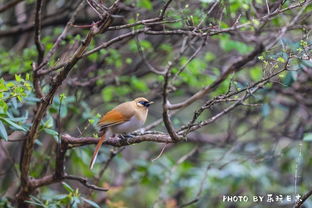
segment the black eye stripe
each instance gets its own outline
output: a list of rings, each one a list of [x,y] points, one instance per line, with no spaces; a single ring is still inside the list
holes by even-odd
[[[139,103],[146,107],[148,107],[150,105],[149,102],[145,101],[140,101]]]

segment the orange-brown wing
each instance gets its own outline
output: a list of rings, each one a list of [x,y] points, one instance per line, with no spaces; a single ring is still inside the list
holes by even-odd
[[[127,117],[122,114],[118,111],[114,110],[112,110],[103,115],[102,117],[98,123],[98,124],[101,128],[110,126],[125,122],[126,120],[127,122],[130,118]]]

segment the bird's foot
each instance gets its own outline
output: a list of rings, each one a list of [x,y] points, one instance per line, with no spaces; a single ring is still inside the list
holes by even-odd
[[[125,139],[130,139],[134,137],[134,135],[132,134],[125,134],[120,136],[122,137],[120,138]]]
[[[124,135],[120,135],[121,140],[122,139],[126,139],[128,145],[132,144],[128,141],[134,137],[134,135],[130,134],[126,134]]]

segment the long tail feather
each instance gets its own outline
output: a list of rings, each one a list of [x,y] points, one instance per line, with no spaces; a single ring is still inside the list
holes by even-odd
[[[93,154],[90,164],[89,168],[92,169],[96,160],[98,153],[102,145],[102,144],[105,140],[105,135],[102,135],[100,139],[96,146],[96,148]]]

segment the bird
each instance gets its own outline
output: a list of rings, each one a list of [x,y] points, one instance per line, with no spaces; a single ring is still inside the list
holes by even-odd
[[[100,130],[99,134],[100,138],[97,144],[90,163],[90,169],[92,169],[96,160],[99,151],[105,139],[110,137],[116,134],[126,134],[134,131],[142,127],[146,120],[148,113],[148,108],[153,102],[148,100],[143,97],[139,97],[131,101],[125,102],[117,106],[102,116],[98,123]]]

